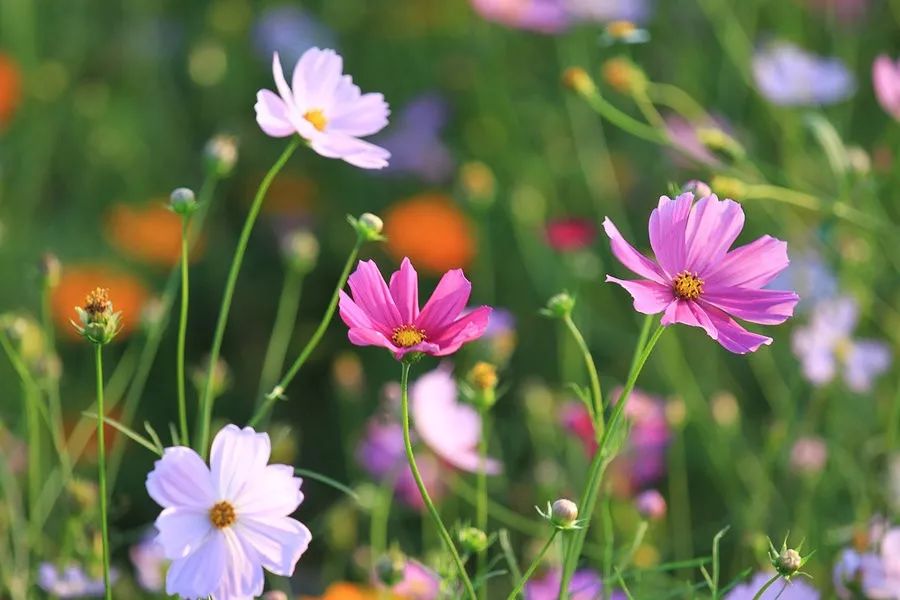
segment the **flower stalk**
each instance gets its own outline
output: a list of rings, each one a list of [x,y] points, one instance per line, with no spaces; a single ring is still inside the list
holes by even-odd
[[[534,573],[559,533],[562,529],[554,528],[551,534],[528,568],[507,598],[507,600],[514,600],[520,596],[525,585]]]
[[[95,356],[96,378],[98,470],[99,503],[100,511],[102,546],[102,565],[106,600],[112,600],[112,596],[110,576],[110,556],[108,526],[106,463],[106,455],[104,421],[105,412],[104,401],[104,384],[102,358],[102,350],[103,344],[94,344]]]

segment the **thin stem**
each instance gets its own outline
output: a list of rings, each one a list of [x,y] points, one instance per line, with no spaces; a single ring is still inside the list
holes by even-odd
[[[71,471],[71,460],[66,450],[66,439],[61,406],[59,376],[51,375],[47,386],[48,406],[53,430],[52,434],[59,456],[60,465],[67,479]],[[51,304],[51,296],[52,288],[49,281],[45,275],[42,288],[41,301],[41,317],[45,340],[47,344],[47,355],[52,361],[57,358],[55,331],[52,317]]]
[[[107,503],[106,460],[104,422],[104,385],[102,359],[102,344],[95,344],[96,385],[97,403],[97,432],[99,500],[101,525],[103,574],[106,600],[112,600],[112,595],[110,577],[110,556],[108,526]]]
[[[286,273],[269,342],[264,357],[257,397],[257,408],[261,405],[265,398],[264,393],[274,385],[282,368],[295,325],[297,312],[300,302],[304,275],[303,271],[288,266]]]
[[[472,600],[477,600],[476,593],[460,556],[452,539],[430,497],[418,469],[413,452],[410,433],[409,406],[408,391],[410,364],[404,361],[401,372],[401,407],[404,443],[407,460],[419,491],[431,517],[452,557],[468,597]]]
[[[632,368],[625,386],[619,398],[590,465],[588,478],[579,507],[582,514],[589,517],[584,527],[575,531],[568,548],[565,554],[559,594],[559,600],[565,600],[565,594],[581,553],[590,523],[589,519],[593,515],[599,493],[600,482],[606,467],[614,456],[607,456],[609,440],[616,431],[631,392],[646,362],[665,328],[661,324],[642,348],[639,344],[635,349],[636,360],[632,361]]]
[[[178,408],[181,442],[184,446],[189,446],[189,435],[187,419],[185,371],[185,352],[189,299],[188,233],[190,217],[186,215],[182,219],[181,258],[181,302],[177,346],[176,369],[178,401]]]
[[[578,346],[583,356],[584,362],[589,376],[592,395],[592,408],[595,426],[595,439],[600,439],[604,432],[605,424],[605,420],[603,412],[603,403],[602,392],[596,365],[584,338],[573,321],[570,315],[565,315],[564,322]]]
[[[200,430],[197,442],[197,451],[205,458],[208,453],[209,432],[212,415],[214,370],[218,362],[231,305],[238,277],[253,228],[260,211],[268,189],[275,177],[301,143],[301,139],[296,135],[263,179],[256,193],[253,203],[245,221],[231,265],[222,299],[209,360],[209,371],[203,395],[200,404]]]
[[[760,600],[763,596],[763,595],[775,582],[779,580],[780,576],[779,574],[776,574],[766,582],[754,596],[752,600]]]
[[[544,556],[552,544],[560,530],[555,527],[551,535],[534,559],[522,577],[518,582],[512,592],[508,595],[507,600],[515,600],[521,593],[525,585],[540,564]]]
[[[254,426],[263,420],[277,401],[283,396],[284,391],[294,378],[320,341],[332,319],[338,303],[340,292],[343,288],[364,241],[363,237],[359,236],[346,262],[343,270],[332,295],[330,302],[322,319],[314,333],[288,371],[274,388],[266,395],[264,400],[248,423],[249,426]]]
[[[484,468],[487,458],[488,433],[487,414],[486,410],[481,410],[481,428],[478,446],[478,451],[481,467],[476,474],[477,493],[476,498],[476,527],[483,532],[487,531],[488,507],[487,474]],[[476,572],[478,577],[483,577],[487,559],[486,548],[476,554]],[[478,590],[478,597],[482,600],[486,598],[487,590],[487,584],[482,584]]]

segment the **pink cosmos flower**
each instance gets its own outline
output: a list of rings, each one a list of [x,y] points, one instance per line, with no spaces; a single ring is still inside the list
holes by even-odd
[[[656,261],[648,259],[628,243],[608,217],[604,222],[604,228],[611,241],[612,252],[620,262],[643,279],[626,281],[608,275],[606,280],[618,284],[633,296],[635,310],[644,314],[664,313],[661,322],[665,326],[677,323],[703,328],[709,336],[729,351],[742,354],[755,351],[762,345],[772,343],[771,338],[745,330],[732,317],[759,324],[780,324],[792,316],[798,297],[794,292],[762,288],[789,265],[786,242],[767,236],[729,251],[744,225],[744,214],[740,204],[728,199],[721,201],[714,195],[702,198],[695,205],[692,193],[684,193],[673,200],[664,195],[649,220],[649,235]]]
[[[471,0],[472,6],[483,18],[506,26],[548,34],[558,33],[566,29],[570,23],[570,16],[562,0]]]
[[[570,252],[584,249],[592,244],[596,235],[596,225],[588,219],[578,218],[562,218],[549,221],[546,225],[545,232],[546,239],[551,248],[559,252]]]
[[[882,54],[877,57],[872,66],[872,72],[873,86],[879,103],[885,111],[895,119],[900,121],[900,61],[895,62],[889,56]]]
[[[440,597],[441,585],[441,579],[438,574],[421,563],[411,559],[406,561],[402,580],[391,587],[391,592],[400,598],[407,600],[435,600]]]
[[[381,93],[362,94],[349,75],[343,75],[343,58],[333,50],[314,48],[304,52],[294,68],[291,87],[286,82],[278,54],[273,55],[273,72],[278,94],[266,89],[259,90],[255,107],[257,122],[264,132],[273,137],[288,137],[298,133],[320,155],[330,158],[338,158],[360,168],[379,169],[387,166],[390,154],[387,150],[358,138],[375,134],[388,124],[389,108]]]
[[[463,344],[479,338],[484,333],[492,309],[485,305],[463,314],[471,292],[471,284],[460,269],[451,270],[444,274],[430,298],[420,312],[418,298],[418,276],[408,258],[404,258],[400,269],[392,275],[388,287],[374,261],[360,261],[357,270],[347,279],[353,298],[342,291],[340,295],[340,316],[349,328],[348,337],[353,344],[360,346],[379,346],[389,349],[399,361],[412,351],[437,356],[444,356],[456,352]]]
[[[667,505],[665,499],[659,491],[654,489],[649,489],[639,494],[635,499],[635,506],[640,515],[644,518],[650,520],[660,520],[665,516],[667,509]]]
[[[163,547],[165,556],[172,561],[166,577],[166,593],[190,599],[213,597],[219,599],[254,597],[262,594],[264,582],[263,568],[277,575],[291,576],[297,562],[308,546],[312,536],[306,526],[289,517],[302,502],[301,479],[294,477],[294,469],[286,465],[267,465],[271,450],[270,436],[247,427],[243,429],[230,424],[218,432],[213,441],[209,468],[195,451],[186,447],[168,447],[147,478],[146,485],[149,495],[164,508],[154,524],[159,532],[156,541]]]

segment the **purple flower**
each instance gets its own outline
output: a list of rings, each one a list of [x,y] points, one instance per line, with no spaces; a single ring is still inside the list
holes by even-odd
[[[330,158],[338,158],[360,168],[379,169],[387,166],[390,153],[380,147],[360,139],[378,132],[387,125],[389,110],[382,93],[362,94],[359,87],[353,84],[352,77],[343,74],[343,58],[333,50],[310,48],[302,56],[294,68],[291,87],[286,82],[278,54],[273,56],[273,72],[278,94],[266,89],[258,91],[255,108],[257,121],[264,133],[273,137],[287,137],[298,134],[320,155]]]
[[[807,310],[820,301],[833,298],[838,290],[838,283],[836,278],[825,262],[816,251],[808,250],[794,257],[787,268],[769,283],[769,289],[791,289],[796,290],[801,299],[796,308]]]
[[[294,469],[288,465],[268,464],[272,446],[268,434],[229,425],[219,431],[212,443],[209,467],[194,450],[186,447],[168,447],[147,478],[146,485],[149,495],[164,508],[154,524],[159,533],[155,540],[162,545],[166,558],[172,560],[166,579],[166,593],[191,598],[205,597],[228,598],[262,595],[265,569],[277,575],[290,576],[312,537],[305,525],[289,517],[303,501],[302,479],[294,477]]]
[[[845,549],[840,556],[833,573],[835,588],[839,597],[848,600],[859,597],[860,591],[866,598],[877,599],[896,599],[900,586],[900,528],[890,528],[880,536],[875,535],[871,536],[875,543],[870,550],[859,552],[853,549]],[[877,525],[872,532],[877,533]]]
[[[435,600],[440,597],[441,577],[434,571],[417,561],[410,559],[406,561],[402,580],[394,585],[390,590],[394,595],[407,600]]]
[[[570,600],[599,600],[602,596],[603,587],[601,578],[597,573],[589,569],[580,569],[573,574],[568,590]],[[524,590],[525,600],[557,600],[561,583],[561,571],[558,567],[547,571],[543,577],[530,579],[526,584]],[[614,591],[611,596],[611,600],[624,600],[625,595],[618,591]]]
[[[46,562],[41,564],[38,570],[38,585],[46,592],[60,599],[94,597],[102,597],[105,592],[105,586],[102,577],[91,577],[80,567],[76,565],[71,565],[63,569],[59,569],[51,563]],[[112,583],[116,581],[118,574],[115,570],[111,570],[110,575]]]
[[[817,436],[806,436],[797,439],[791,449],[790,456],[790,465],[793,470],[799,473],[814,474],[821,472],[825,465],[828,453],[825,440]]]
[[[635,23],[643,23],[651,16],[651,0],[566,0],[566,5],[570,14],[580,20],[588,20],[604,22],[625,21]]]
[[[378,138],[377,142],[392,154],[391,163],[383,172],[400,175],[410,174],[417,176],[426,182],[435,183],[446,181],[454,171],[454,161],[449,150],[440,138],[440,134],[447,122],[447,106],[445,101],[435,93],[427,93],[419,96],[406,105],[399,115],[390,131]]]
[[[795,577],[788,581],[781,579],[773,584],[761,595],[761,600],[819,600],[820,593],[801,577]],[[725,596],[725,600],[753,600],[758,592],[774,574],[767,572],[757,572],[749,582],[736,586]]]
[[[129,556],[134,567],[137,581],[143,590],[154,592],[161,592],[165,584],[165,576],[170,562],[166,559],[164,548],[155,540],[156,534],[155,529],[151,534],[130,548]]]
[[[657,261],[646,258],[627,242],[608,218],[603,223],[610,240],[613,253],[622,264],[643,279],[623,280],[608,275],[606,280],[620,285],[633,297],[635,310],[644,314],[664,313],[661,322],[665,326],[680,323],[704,329],[709,336],[729,351],[742,354],[755,351],[762,345],[771,343],[773,339],[745,330],[732,316],[754,323],[779,324],[791,317],[799,296],[792,292],[763,289],[769,282],[789,264],[786,243],[766,235],[749,244],[728,251],[744,227],[744,215],[741,205],[731,200],[720,201],[715,195],[704,197],[695,204],[691,193],[685,193],[673,200],[664,195],[650,217],[648,234]]]
[[[569,26],[571,19],[563,0],[471,0],[472,7],[485,19],[510,27],[528,30],[546,34],[555,34],[563,31]]]
[[[487,457],[483,465],[477,449],[481,434],[482,420],[476,409],[458,401],[458,388],[449,368],[442,366],[415,380],[410,388],[411,414],[416,431],[423,442],[441,459],[457,469],[472,473],[483,471],[493,476],[501,471],[500,462]]]
[[[483,338],[490,339],[502,336],[514,335],[516,322],[515,316],[508,310],[501,308],[495,308],[492,312],[489,318],[488,325],[483,335]]]
[[[753,59],[753,73],[759,92],[771,102],[778,105],[793,106],[832,104],[848,98],[855,90],[855,83],[853,75],[839,59],[819,57],[787,42],[780,42],[771,44],[756,52]]]
[[[660,492],[654,489],[650,489],[640,493],[635,499],[635,506],[640,515],[644,518],[650,520],[660,520],[665,516],[667,509],[666,501]]]
[[[872,66],[872,79],[876,97],[882,108],[896,120],[900,121],[900,61],[894,62],[886,53],[877,57]]]
[[[793,351],[801,362],[804,374],[814,385],[824,385],[832,381],[841,368],[842,377],[848,388],[859,393],[870,391],[875,378],[887,370],[891,362],[891,354],[888,346],[882,342],[870,339],[855,339],[851,337],[858,320],[858,306],[855,300],[849,297],[840,297],[821,302],[815,307],[809,324],[795,330],[793,338]]]
[[[307,12],[295,6],[284,4],[266,8],[255,22],[252,31],[253,43],[260,56],[267,60],[277,52],[290,63],[296,62],[305,51],[313,47],[332,47],[336,46],[333,32]]]

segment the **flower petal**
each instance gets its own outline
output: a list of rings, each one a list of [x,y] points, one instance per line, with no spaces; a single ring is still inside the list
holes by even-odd
[[[213,482],[220,499],[236,501],[244,491],[245,486],[252,485],[254,481],[265,468],[271,454],[271,443],[267,433],[257,433],[251,426],[241,429],[231,423],[221,429],[213,440],[210,455],[210,464]]]
[[[339,314],[346,325],[350,328],[360,328],[373,329],[376,327],[370,318],[362,308],[352,300],[350,296],[342,290],[339,293]]]
[[[438,338],[428,340],[440,348],[432,354],[436,356],[445,356],[456,352],[463,344],[480,338],[487,328],[492,308],[487,306],[481,306],[461,317],[443,330]]]
[[[758,290],[738,288],[704,291],[702,298],[703,302],[711,304],[734,316],[747,321],[763,324],[778,324],[782,323],[792,316],[794,308],[800,298],[793,292],[762,289]]]
[[[287,112],[289,112],[293,109],[296,108],[292,92],[285,79],[279,55],[276,51],[273,56],[273,74],[278,92],[287,107]]]
[[[465,276],[462,269],[453,269],[444,274],[416,320],[415,326],[425,331],[431,342],[436,338],[443,337],[443,329],[447,327],[454,322],[466,306],[471,292],[471,283]]]
[[[311,147],[319,154],[328,158],[338,158],[360,168],[369,169],[381,169],[387,166],[390,152],[378,146],[337,131],[333,132],[328,131],[310,138]]]
[[[685,234],[686,269],[699,274],[701,278],[711,269],[716,269],[740,233],[744,224],[744,215],[741,205],[731,200],[719,201],[715,194],[701,199],[694,205],[688,218]]]
[[[241,519],[235,529],[243,541],[251,547],[264,568],[277,575],[291,576],[298,560],[307,549],[312,537],[311,533],[306,526],[292,518],[283,517],[274,519]]]
[[[225,600],[236,600],[256,598],[262,594],[264,585],[264,575],[263,570],[254,550],[239,536],[236,528],[234,527],[223,530],[223,537],[226,549],[226,558],[227,564],[224,576],[218,588],[212,594],[213,598]]]
[[[359,88],[354,86],[356,94],[349,96],[342,93],[343,86],[339,86],[334,99],[335,104],[332,108],[329,117],[328,127],[330,131],[336,131],[354,137],[364,137],[376,133],[385,127],[388,123],[389,108],[381,93],[369,93],[359,96]]]
[[[671,287],[653,281],[641,280],[623,280],[607,275],[606,281],[618,284],[631,294],[634,301],[634,309],[643,314],[655,314],[661,312],[675,300]]]
[[[294,512],[304,499],[301,489],[302,479],[295,477],[293,467],[280,464],[273,464],[265,467],[260,474],[254,478],[252,484],[245,487],[240,496],[234,499],[236,512],[243,518],[244,516],[253,517],[260,515],[278,517],[286,516]]]
[[[277,95],[269,90],[258,91],[255,107],[257,123],[266,134],[273,137],[285,137],[295,134],[296,130],[292,123],[288,113],[288,108],[284,101]]]
[[[400,313],[395,303],[388,287],[374,261],[360,261],[356,270],[348,279],[348,284],[351,290],[354,302],[369,318],[373,326],[379,331],[386,335],[398,327],[405,324],[400,317]]]
[[[723,312],[711,306],[706,306],[705,311],[718,333],[717,341],[725,348],[733,353],[742,354],[755,351],[762,345],[768,345],[772,343],[772,338],[751,332],[745,329]]]
[[[332,103],[335,90],[342,79],[343,67],[343,58],[333,50],[314,47],[306,50],[297,63],[292,76],[292,89],[296,104],[301,113],[312,109],[325,111],[327,116]]]
[[[224,576],[228,561],[227,551],[223,536],[220,532],[216,532],[207,538],[206,542],[186,557],[173,561],[168,570],[166,578],[166,593],[170,595],[178,595],[184,598],[206,598],[217,589]]]
[[[848,388],[854,391],[862,393],[870,391],[876,377],[885,372],[891,364],[891,353],[888,345],[876,340],[859,340],[852,343],[845,360],[845,371],[844,376]]]
[[[685,324],[690,326],[703,328],[712,339],[718,339],[718,331],[711,321],[705,310],[697,303],[692,301],[679,299],[668,305],[661,320],[661,325],[668,326],[677,323]]]
[[[657,208],[652,211],[649,222],[649,235],[651,246],[657,261],[669,279],[686,268],[685,232],[693,201],[693,194],[689,192],[679,195],[673,200],[665,195],[661,197]]]
[[[157,518],[154,525],[158,531],[156,542],[162,546],[166,559],[179,559],[183,558],[203,545],[213,529],[209,516],[209,508],[204,509],[171,507],[163,510]]]
[[[188,447],[172,447],[165,450],[162,458],[156,461],[153,470],[147,475],[146,488],[151,498],[165,508],[178,507],[208,508],[214,503],[216,495],[209,469],[197,453]]]
[[[734,249],[727,253],[720,263],[705,276],[706,286],[726,287],[730,286],[750,288],[761,288],[771,281],[789,265],[789,261],[787,253],[787,243],[767,235],[750,243]]]
[[[610,240],[611,250],[614,256],[627,268],[635,273],[658,283],[663,283],[665,278],[659,266],[639,252],[625,240],[611,220],[608,217],[604,219],[603,226],[606,233]]]
[[[408,258],[403,258],[400,269],[391,276],[389,288],[395,304],[398,308],[402,322],[412,324],[418,317],[419,313],[418,290],[418,280],[417,273]]]

